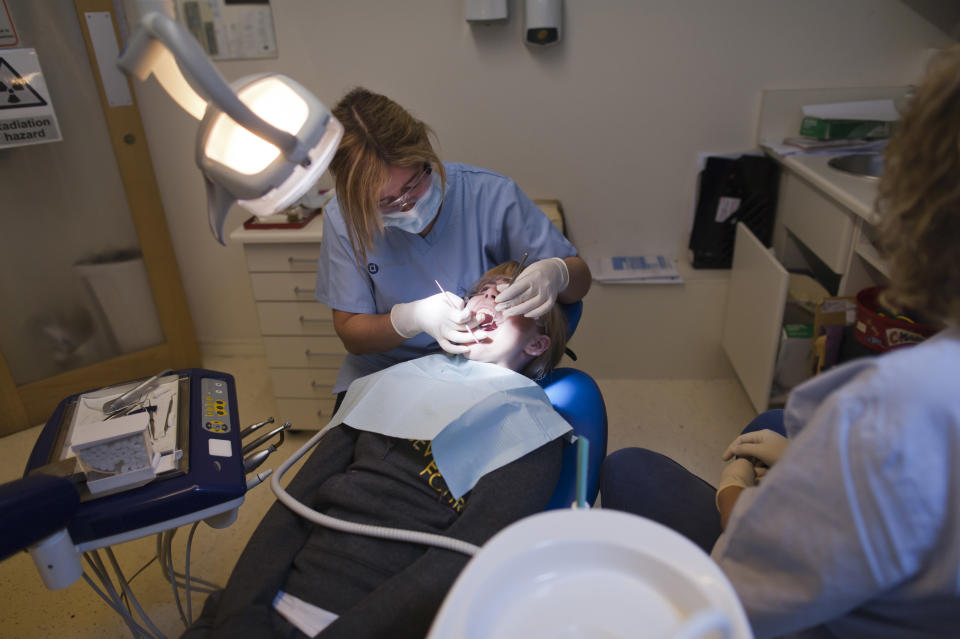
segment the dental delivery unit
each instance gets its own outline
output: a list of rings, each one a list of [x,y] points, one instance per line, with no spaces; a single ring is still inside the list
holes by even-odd
[[[120,571],[110,546],[158,533],[158,548],[165,542],[167,556],[175,528],[202,521],[218,529],[234,522],[247,490],[262,482],[272,471],[256,472],[257,467],[281,445],[288,422],[263,434],[258,430],[274,422],[273,417],[243,429],[239,426],[235,385],[232,375],[203,369],[164,371],[145,380],[138,380],[70,396],[62,400],[41,432],[29,458],[23,479],[0,488],[0,504],[6,513],[18,513],[16,530],[4,534],[0,558],[27,547],[47,589],[63,589],[83,577],[129,624],[137,624],[119,600],[118,591],[131,598],[128,582]],[[189,593],[192,584],[202,591],[206,582],[176,573],[171,565],[161,565],[166,575]],[[115,588],[97,549],[104,549],[120,583]],[[94,584],[81,565],[81,555],[88,562],[89,572],[101,580],[101,588]]]

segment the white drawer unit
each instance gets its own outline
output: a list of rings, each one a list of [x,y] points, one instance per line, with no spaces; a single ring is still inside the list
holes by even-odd
[[[778,214],[783,225],[811,250],[835,273],[842,274],[846,272],[852,245],[856,215],[835,203],[804,180],[788,171],[784,171],[780,184]]]
[[[322,221],[319,215],[302,229],[249,230],[241,227],[230,234],[232,240],[243,244],[278,413],[277,421],[290,420],[296,429],[317,429],[329,423],[335,401],[332,388],[346,351],[334,330],[331,309],[314,300],[317,264],[320,248]]]
[[[309,302],[314,300],[316,273],[291,273],[255,272],[250,274],[255,300],[260,301],[302,301]]]
[[[274,388],[283,388],[286,395],[292,398],[327,399],[330,394],[329,389],[336,381],[337,369],[314,368],[273,368],[270,372]]]
[[[264,342],[267,360],[270,367],[338,368],[346,352],[338,337],[313,336],[309,337],[299,336],[264,336]]]
[[[332,396],[325,399],[281,398],[276,399],[278,413],[286,420],[290,420],[295,428],[318,430],[328,424],[333,414],[333,408],[336,400]]]
[[[319,250],[319,243],[310,243],[301,244],[290,243],[276,244],[244,244],[248,269],[251,273],[260,272],[286,272],[295,271],[316,273]]]
[[[324,305],[317,302],[280,302],[266,301],[257,303],[257,308],[262,335],[318,335],[335,336],[333,325],[332,311]]]

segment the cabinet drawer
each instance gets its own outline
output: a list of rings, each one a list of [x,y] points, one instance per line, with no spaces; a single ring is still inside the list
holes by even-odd
[[[291,421],[293,429],[305,429],[318,430],[329,423],[332,416],[336,397],[331,395],[328,399],[306,399],[280,398],[276,400],[278,415],[281,423],[286,420]]]
[[[270,370],[274,394],[278,398],[309,398],[326,399],[332,395],[332,389],[337,377],[338,368],[298,369],[275,368]]]
[[[313,301],[315,293],[316,272],[309,273],[251,273],[251,280],[255,301]]]
[[[257,308],[262,335],[315,335],[336,336],[332,319],[332,311],[323,304],[316,302],[257,302]]]
[[[801,179],[788,172],[784,172],[778,199],[780,203],[779,211],[783,225],[818,256],[835,273],[842,274],[847,270],[855,224],[852,214],[823,195]]]
[[[270,367],[287,368],[338,368],[341,364],[346,351],[340,339],[336,337],[318,336],[310,337],[276,336],[264,336],[264,343],[267,362]]]
[[[320,248],[320,243],[293,243],[289,244],[245,244],[245,254],[247,262],[248,272],[278,272],[305,271],[316,272]]]

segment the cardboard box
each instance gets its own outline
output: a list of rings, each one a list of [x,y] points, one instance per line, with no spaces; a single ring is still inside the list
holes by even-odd
[[[814,319],[812,356],[810,366],[811,375],[815,375],[831,367],[838,359],[839,351],[843,338],[843,329],[856,321],[856,299],[853,295],[844,297],[829,297],[822,300],[815,311]]]
[[[813,324],[785,324],[782,328],[779,349],[774,374],[774,380],[778,387],[784,390],[790,389],[806,380],[810,375],[809,359],[813,340]]]
[[[810,137],[820,140],[843,139],[880,139],[889,137],[892,123],[883,121],[869,120],[835,119],[829,119],[807,116],[802,119],[799,135]]]
[[[561,233],[565,235],[565,222],[562,207],[559,201],[554,199],[534,199],[533,201]]]

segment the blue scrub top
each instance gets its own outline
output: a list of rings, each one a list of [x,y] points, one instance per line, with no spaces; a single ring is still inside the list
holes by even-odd
[[[510,259],[519,261],[524,252],[529,252],[528,263],[552,257],[563,258],[578,255],[576,250],[533,202],[508,178],[484,169],[456,163],[445,163],[447,178],[444,203],[434,226],[425,238],[389,226],[368,252],[365,269],[358,268],[337,198],[333,198],[324,209],[323,230],[315,298],[333,309],[352,313],[387,314],[394,304],[426,298],[439,292],[434,279],[447,291],[463,297],[472,284],[489,269]],[[441,350],[429,334],[421,333],[388,352],[370,355],[347,355],[339,373],[333,392],[341,392],[355,379],[403,361]]]

